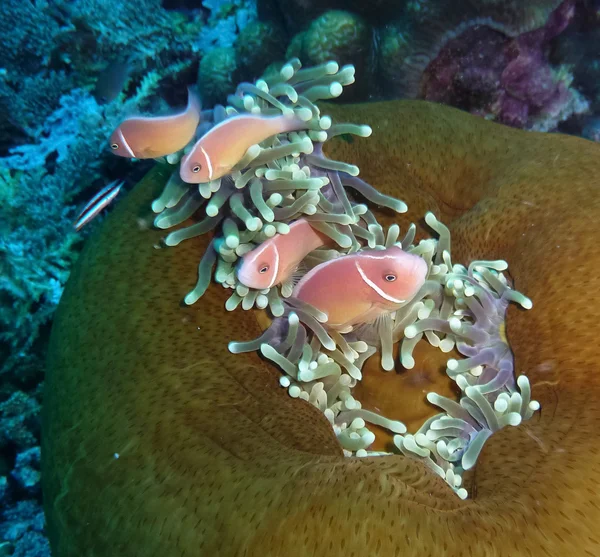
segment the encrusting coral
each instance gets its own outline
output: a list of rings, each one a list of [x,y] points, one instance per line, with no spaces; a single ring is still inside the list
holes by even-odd
[[[548,56],[552,39],[564,32],[573,19],[576,9],[572,0],[560,2],[543,0],[539,3],[501,2],[472,2],[457,8],[454,2],[440,2],[418,22],[418,14],[383,28],[379,38],[379,59],[383,90],[387,93],[391,87],[397,95],[448,104],[509,125],[542,131],[554,130],[559,123],[576,114],[585,113],[589,107],[586,98],[572,86],[572,64],[551,66]]]
[[[488,439],[468,488],[474,498],[463,502],[420,462],[399,455],[369,458],[345,458],[327,419],[307,403],[291,399],[278,385],[280,374],[254,354],[229,354],[222,341],[260,335],[259,320],[254,312],[225,313],[226,289],[210,287],[194,306],[180,307],[181,294],[189,287],[190,271],[210,243],[205,235],[156,252],[161,234],[138,227],[171,171],[161,166],[115,210],[100,235],[91,239],[69,283],[55,323],[45,404],[44,439],[45,497],[53,547],[58,556],[81,555],[92,546],[96,555],[189,553],[267,555],[345,554],[368,550],[374,555],[431,553],[444,546],[447,555],[480,554],[549,555],[596,550],[595,527],[598,518],[593,489],[598,472],[597,434],[600,417],[590,399],[598,393],[593,313],[587,310],[598,300],[596,233],[588,225],[597,213],[597,147],[574,138],[528,134],[503,128],[448,108],[424,103],[408,102],[327,108],[333,120],[367,121],[375,132],[370,140],[335,140],[325,145],[327,157],[359,165],[364,179],[384,193],[407,201],[410,211],[404,215],[372,210],[384,228],[395,222],[405,231],[414,219],[418,238],[429,236],[419,219],[429,211],[451,227],[453,261],[509,260],[512,279],[537,303],[531,312],[507,311],[507,334],[514,351],[517,375],[526,370],[544,412],[517,428],[505,428]],[[376,404],[385,389],[399,409],[411,393],[397,387],[403,380],[426,381],[431,358],[415,358],[415,367],[362,394],[366,406]],[[495,274],[503,269],[473,265],[474,289],[491,280],[501,300],[505,287]],[[576,520],[564,519],[577,509]]]

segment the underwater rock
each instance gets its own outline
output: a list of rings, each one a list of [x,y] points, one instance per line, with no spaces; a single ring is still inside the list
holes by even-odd
[[[247,79],[255,79],[262,74],[265,69],[272,61],[277,60],[283,57],[285,50],[286,37],[284,32],[279,26],[272,23],[255,21],[249,24],[240,32],[235,45],[237,59],[241,70]]]
[[[519,428],[506,428],[490,438],[469,481],[476,497],[461,502],[441,479],[414,460],[399,456],[345,459],[326,419],[311,405],[290,398],[278,385],[278,372],[253,353],[233,356],[224,347],[229,339],[256,337],[261,330],[250,312],[229,314],[222,311],[228,293],[214,286],[192,307],[178,305],[194,278],[190,271],[210,241],[205,235],[157,252],[160,231],[139,230],[139,217],[148,219],[150,202],[157,197],[170,172],[159,166],[109,217],[101,233],[89,241],[70,280],[55,322],[44,412],[44,493],[52,542],[59,557],[77,555],[90,546],[99,555],[200,551],[223,555],[299,555],[326,551],[333,556],[376,546],[381,556],[396,552],[430,553],[444,543],[449,557],[463,555],[466,548],[537,555],[595,551],[596,510],[593,487],[598,473],[597,436],[600,416],[590,399],[597,395],[594,315],[586,309],[598,301],[596,234],[587,224],[597,214],[598,146],[575,138],[531,134],[505,128],[442,106],[412,101],[326,108],[333,117],[368,122],[376,132],[370,140],[332,141],[325,154],[360,165],[364,178],[385,193],[406,199],[411,210],[405,216],[376,211],[381,222],[406,225],[431,210],[451,226],[456,260],[507,258],[515,284],[536,300],[536,307],[526,314],[510,307],[507,317],[507,334],[514,352],[517,373],[526,372],[544,411]],[[402,408],[404,392],[386,382],[385,388]],[[563,509],[580,509],[576,519],[565,524]],[[62,488],[66,470],[70,471],[68,493]],[[370,394],[374,404],[383,385]]]

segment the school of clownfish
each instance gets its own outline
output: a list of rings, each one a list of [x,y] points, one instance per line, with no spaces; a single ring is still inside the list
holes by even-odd
[[[328,261],[312,269],[295,284],[292,297],[309,304],[327,316],[327,327],[342,333],[351,331],[353,326],[376,321],[379,316],[393,312],[414,297],[426,280],[427,266],[423,259],[394,246],[384,250],[365,250]],[[184,182],[192,184],[204,183],[224,177],[242,159],[249,148],[273,136],[303,129],[307,124],[296,112],[276,115],[237,114],[216,125],[198,139],[181,161],[179,173]],[[201,103],[195,91],[189,87],[187,109],[173,115],[153,117],[132,117],[123,121],[110,136],[110,148],[115,155],[134,159],[157,159],[182,150],[191,142],[201,121]],[[303,218],[292,223],[287,234],[277,234],[243,256],[236,275],[243,285],[259,290],[281,285],[290,278],[306,255],[318,248],[329,245],[332,239],[315,229]],[[83,210],[75,225],[78,230],[89,222],[117,197],[123,182],[113,182],[96,195]],[[339,288],[339,276],[345,276],[344,288]]]
[[[412,247],[416,228],[413,224],[399,243],[399,226],[391,225],[386,237],[366,205],[352,205],[343,188],[353,187],[369,201],[401,213],[407,210],[405,203],[382,194],[356,177],[359,168],[323,158],[320,143],[343,132],[368,137],[372,130],[367,126],[340,125],[332,133],[330,117],[321,117],[312,100],[338,97],[344,84],[353,83],[353,66],[344,67],[338,75],[338,65],[332,62],[317,70],[345,79],[316,79],[314,70],[305,70],[313,77],[304,85],[302,102],[293,86],[275,82],[275,88],[292,102],[293,108],[280,102],[264,88],[242,83],[235,92],[261,98],[270,105],[264,113],[245,98],[233,98],[234,107],[242,103],[244,112],[222,110],[203,114],[197,92],[189,87],[187,108],[168,116],[126,118],[112,133],[108,144],[115,155],[132,159],[155,159],[180,164],[176,181],[171,178],[160,198],[151,205],[155,213],[174,208],[178,216],[154,220],[157,227],[166,228],[181,223],[198,209],[191,187],[186,200],[170,191],[171,182],[198,185],[202,199],[209,199],[221,186],[221,178],[231,177],[218,200],[206,204],[204,220],[166,236],[164,245],[176,245],[182,240],[211,230],[224,218],[218,212],[233,188],[245,188],[250,174],[257,176],[249,188],[252,203],[268,223],[259,233],[262,221],[244,208],[240,192],[230,198],[232,214],[223,221],[223,236],[212,240],[199,265],[198,285],[183,299],[187,305],[199,300],[212,280],[212,269],[219,255],[214,280],[235,291],[224,308],[270,308],[274,322],[257,340],[228,343],[233,354],[258,350],[284,372],[279,382],[294,397],[304,398],[325,413],[347,455],[365,456],[375,437],[365,423],[377,424],[394,433],[394,444],[405,455],[420,458],[445,479],[460,497],[466,497],[461,478],[462,471],[472,468],[485,441],[496,429],[528,419],[540,406],[530,399],[530,384],[523,374],[515,383],[512,355],[502,332],[505,309],[512,300],[529,310],[532,301],[512,289],[502,274],[507,262],[475,262],[468,268],[450,263],[450,232],[429,212],[424,221],[439,235],[439,241],[425,240]],[[449,359],[447,373],[462,390],[460,404],[430,392],[426,399],[444,411],[426,422],[415,435],[407,434],[405,425],[361,408],[349,391],[362,378],[360,367],[380,346],[382,369],[394,370],[393,343],[404,337],[399,360],[406,369],[413,367],[412,349],[425,334],[430,343],[446,352],[455,345],[466,360]],[[85,207],[74,226],[82,228],[116,198],[124,183],[115,181],[98,193]],[[278,209],[285,223],[273,223],[274,213],[263,197],[262,179],[269,185],[269,172],[280,179],[281,192],[271,185],[269,201],[277,206],[286,194],[287,204]],[[269,156],[275,154],[268,171],[246,163],[260,154],[263,143]],[[301,65],[297,59],[280,71],[286,82]],[[295,200],[289,189],[306,190],[308,181],[315,187]],[[313,209],[297,210],[298,202],[309,195]],[[285,152],[272,144],[280,135],[284,138]],[[335,195],[344,215],[329,201],[328,194]],[[242,240],[235,217],[247,225]],[[353,239],[337,230],[336,223],[357,237]],[[284,176],[287,172],[294,176],[293,185]],[[317,142],[315,157],[309,138]],[[368,228],[356,224],[362,218]],[[366,247],[357,238],[368,240]]]

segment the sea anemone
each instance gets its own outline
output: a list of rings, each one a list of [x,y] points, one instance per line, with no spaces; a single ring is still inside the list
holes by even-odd
[[[358,167],[325,157],[322,143],[341,134],[371,135],[369,126],[333,123],[313,102],[338,96],[343,86],[354,82],[354,68],[331,62],[303,70],[298,59],[293,59],[278,72],[251,84],[243,83],[229,99],[229,106],[213,110],[213,124],[246,111],[253,114],[295,113],[307,124],[305,131],[282,133],[250,148],[225,178],[190,186],[175,171],[160,197],[154,200],[155,226],[164,229],[179,225],[198,212],[206,214],[201,221],[170,233],[162,240],[167,247],[216,229],[214,237],[198,265],[198,284],[183,298],[187,305],[197,302],[213,280],[233,291],[224,307],[229,311],[267,308],[274,321],[260,337],[252,341],[229,343],[232,353],[257,351],[284,371],[280,381],[292,397],[305,399],[325,414],[347,456],[367,456],[384,453],[368,451],[376,437],[366,424],[375,424],[397,434],[407,433],[404,423],[364,409],[351,391],[362,378],[361,367],[380,348],[383,369],[394,370],[393,344],[401,340],[400,363],[404,368],[414,368],[413,349],[424,336],[433,345],[448,353],[456,346],[466,360],[449,359],[447,372],[461,390],[461,405],[430,392],[429,400],[447,412],[431,419],[414,435],[398,436],[393,440],[400,451],[425,459],[463,498],[468,494],[461,486],[461,471],[472,468],[485,441],[496,430],[529,418],[539,405],[530,399],[528,379],[524,376],[516,384],[510,348],[504,334],[504,316],[510,300],[529,310],[532,302],[511,288],[502,272],[508,268],[504,261],[475,261],[467,267],[451,263],[449,230],[430,213],[424,217],[440,238],[413,244],[416,227],[411,225],[402,239],[397,224],[385,231],[367,205],[355,201],[350,189],[372,204],[402,213],[408,208],[402,201],[381,194],[358,177]],[[326,314],[296,298],[288,284],[255,290],[240,282],[235,269],[241,257],[276,234],[287,234],[291,222],[301,217],[333,241],[337,249],[316,249],[305,260],[310,267],[366,248],[383,250],[395,245],[426,260],[428,271],[426,282],[413,299],[374,324],[344,332],[329,329]]]
[[[43,448],[44,499],[53,551],[57,556],[94,555],[292,555],[418,555],[445,552],[447,556],[596,554],[599,409],[594,401],[599,396],[596,308],[599,302],[598,233],[593,224],[598,211],[598,146],[578,138],[513,130],[444,106],[421,102],[389,102],[327,108],[333,120],[367,121],[376,131],[370,139],[326,141],[324,152],[332,159],[352,161],[382,193],[404,199],[410,207],[408,214],[372,209],[385,231],[395,222],[406,232],[414,221],[416,244],[431,235],[422,218],[430,210],[452,230],[452,261],[509,260],[510,282],[536,300],[534,310],[524,311],[509,303],[505,328],[514,356],[515,374],[526,371],[543,410],[519,427],[505,427],[489,438],[466,485],[473,497],[463,501],[421,461],[400,454],[362,458],[345,458],[332,426],[313,405],[291,397],[278,385],[282,373],[256,353],[231,354],[226,341],[258,337],[265,312],[222,310],[230,291],[213,284],[193,306],[178,303],[193,279],[190,272],[212,239],[209,233],[166,249],[153,249],[165,232],[140,226],[173,169],[162,164],[134,189],[89,240],[67,285],[54,323],[44,395]],[[431,354],[449,357],[423,341],[414,350],[415,367],[402,373],[380,372],[376,355],[366,362],[361,382],[386,377],[365,401],[388,398],[401,413],[410,401],[438,388],[405,388],[404,378],[421,380]]]

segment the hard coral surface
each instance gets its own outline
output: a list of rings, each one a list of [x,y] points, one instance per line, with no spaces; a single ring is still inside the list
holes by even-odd
[[[577,138],[509,129],[450,108],[419,101],[328,107],[334,118],[370,123],[375,133],[367,140],[332,142],[327,155],[359,164],[363,176],[385,193],[406,199],[410,212],[394,219],[404,229],[430,209],[450,225],[456,250],[452,260],[507,259],[516,285],[536,302],[532,312],[508,311],[507,334],[514,351],[516,368],[527,373],[543,412],[524,426],[495,433],[481,454],[471,486],[477,496],[461,502],[434,472],[400,456],[359,459],[344,458],[326,419],[314,408],[288,396],[278,383],[279,373],[254,354],[234,355],[227,351],[228,340],[255,338],[260,332],[256,317],[246,312],[235,315],[223,310],[227,292],[216,284],[192,307],[178,303],[197,278],[190,271],[210,239],[204,236],[158,252],[152,248],[162,233],[136,229],[136,218],[160,192],[170,173],[159,167],[114,211],[101,234],[90,241],[69,283],[53,334],[44,422],[45,494],[52,542],[62,557],[81,555],[82,548],[93,547],[97,556],[120,554],[201,552],[219,555],[357,555],[378,547],[373,555],[433,554],[443,545],[449,557],[498,554],[531,555],[593,554],[596,550],[599,409],[592,401],[600,394],[594,313],[587,310],[599,301],[598,232],[588,226],[598,214],[598,146]],[[371,404],[381,395],[404,409],[407,395],[398,373],[387,382],[372,382]],[[411,373],[418,393],[428,377],[418,363]],[[96,342],[99,337],[112,344],[109,352]],[[63,492],[66,469],[70,471],[68,493]],[[116,280],[127,288],[111,289]],[[376,217],[389,224],[383,211]]]

